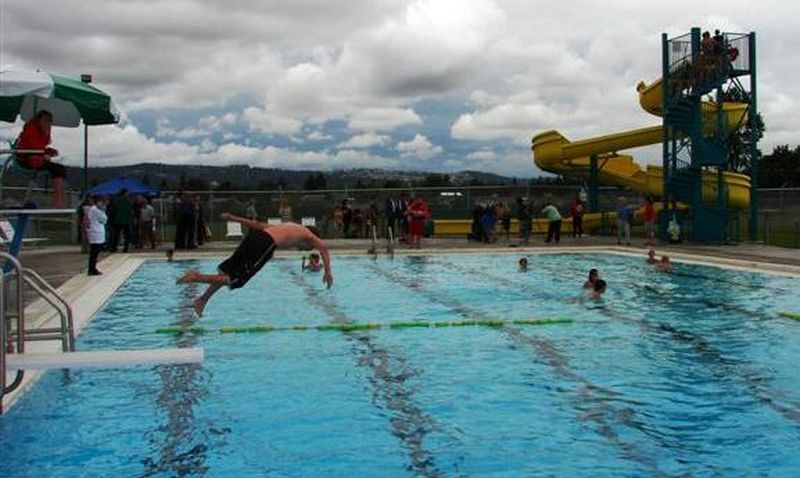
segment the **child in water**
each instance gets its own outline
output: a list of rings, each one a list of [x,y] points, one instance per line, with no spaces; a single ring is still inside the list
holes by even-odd
[[[309,254],[308,263],[306,263],[306,258],[307,257],[303,256],[302,263],[302,271],[318,272],[321,270],[322,266],[320,259],[320,255],[316,253]]]
[[[518,262],[519,266],[519,271],[522,272],[527,272],[528,270],[528,259],[524,257],[520,258]]]
[[[648,252],[648,257],[646,262],[649,264],[654,264],[658,262],[655,251],[651,248]]]
[[[168,249],[166,252],[166,258],[167,262],[173,262],[174,260],[174,249]]]
[[[599,274],[598,270],[593,268],[589,272],[587,280],[583,283],[583,288],[590,289],[594,288],[596,283],[599,279]]]
[[[589,299],[594,300],[600,299],[605,292],[607,284],[604,280],[598,278],[595,280],[592,291],[588,293]]]
[[[655,265],[655,269],[660,272],[670,272],[672,269],[672,265],[670,260],[668,256],[663,255],[658,263]]]

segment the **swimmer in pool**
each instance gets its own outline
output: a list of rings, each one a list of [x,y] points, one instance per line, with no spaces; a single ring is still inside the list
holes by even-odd
[[[671,272],[672,268],[671,262],[668,256],[663,255],[658,263],[655,264],[655,269],[660,272]]]
[[[528,270],[528,259],[524,257],[519,259],[518,263],[520,272],[527,272]]]
[[[298,248],[302,250],[315,249],[319,251],[324,269],[323,282],[329,289],[333,283],[329,250],[325,243],[319,238],[315,229],[290,222],[273,225],[226,213],[222,213],[221,220],[238,222],[251,229],[231,256],[219,265],[217,274],[203,274],[196,270],[190,270],[177,280],[179,284],[202,283],[210,284],[205,292],[194,300],[194,311],[201,317],[205,307],[212,296],[223,286],[228,286],[231,290],[243,287],[272,257],[277,248]]]
[[[593,268],[589,272],[587,280],[583,283],[583,288],[589,289],[593,289],[596,281],[599,280],[599,273],[597,269]]]
[[[607,285],[605,281],[599,278],[594,281],[593,289],[588,293],[588,298],[592,300],[596,300],[601,298],[604,293],[605,293]]]
[[[653,248],[648,251],[648,257],[646,261],[649,264],[656,264],[658,261],[656,257],[656,254]]]
[[[320,259],[320,255],[316,253],[311,253],[308,258],[308,262],[306,262],[306,258],[307,257],[303,256],[302,263],[302,270],[312,272],[318,272],[322,269],[322,265]]]

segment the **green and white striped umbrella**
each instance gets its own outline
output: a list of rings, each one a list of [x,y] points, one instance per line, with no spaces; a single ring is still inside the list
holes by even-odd
[[[39,71],[8,70],[0,72],[0,120],[13,123],[19,116],[24,120],[30,119],[40,110],[50,111],[53,115],[53,122],[55,126],[78,127],[82,119],[85,125],[113,124],[119,122],[119,113],[109,95],[102,91],[78,79],[49,74]]]

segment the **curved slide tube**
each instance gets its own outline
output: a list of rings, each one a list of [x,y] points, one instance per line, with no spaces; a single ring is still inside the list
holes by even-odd
[[[636,163],[631,155],[617,153],[628,149],[661,143],[663,139],[663,125],[656,125],[572,142],[553,129],[534,136],[532,146],[534,163],[543,170],[568,176],[588,178],[590,173],[590,157],[595,154],[598,159],[598,179],[600,183],[629,188],[641,194],[660,198],[663,193],[663,169],[659,166],[648,165],[644,167]],[[748,176],[726,171],[723,178],[728,190],[729,206],[734,209],[744,209],[748,207],[750,194],[750,180]],[[644,110],[657,116],[662,116],[662,82],[660,78],[648,86],[642,81],[637,87],[640,103]],[[745,119],[747,105],[740,103],[724,103],[723,108],[728,124],[739,124]],[[716,176],[709,172],[704,178],[704,190],[710,199],[716,196]],[[601,214],[587,214],[584,218],[584,228],[591,229],[599,224]],[[712,102],[704,102],[701,110],[706,114],[713,114],[718,106]],[[615,213],[607,215],[613,218]]]

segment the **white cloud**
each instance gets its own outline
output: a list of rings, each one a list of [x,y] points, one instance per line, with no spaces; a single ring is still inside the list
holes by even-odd
[[[339,148],[348,149],[362,149],[377,146],[382,146],[388,143],[390,140],[389,136],[373,133],[366,133],[357,135],[351,137],[339,145]]]
[[[289,137],[300,150],[310,150],[331,139],[327,122],[340,122],[353,139],[384,136],[402,129],[404,134],[434,137],[432,130],[449,120],[452,138],[473,153],[451,154],[448,140],[421,150],[409,144],[399,153],[432,159],[426,166],[484,165],[491,168],[520,167],[519,173],[531,173],[528,145],[533,133],[555,127],[572,140],[660,122],[639,109],[634,88],[637,80],[657,78],[660,70],[660,33],[680,34],[695,24],[769,33],[759,36],[760,106],[768,128],[761,148],[767,150],[777,143],[799,143],[800,116],[792,113],[799,107],[800,87],[794,80],[800,67],[800,56],[794,54],[796,2],[777,0],[760,9],[743,0],[698,3],[688,0],[659,4],[620,0],[600,5],[571,0],[536,7],[528,0],[276,0],[129,2],[118,0],[36,0],[5,3],[3,61],[25,68],[36,67],[65,74],[94,73],[96,85],[111,92],[124,111],[171,120],[157,122],[153,140],[131,125],[113,131],[90,147],[130,146],[132,152],[101,151],[96,156],[137,160],[155,155],[164,161],[219,161],[206,152],[237,142],[248,148],[267,149],[264,135]],[[352,158],[354,165],[372,161],[363,155],[317,152],[322,157]],[[198,111],[196,123],[185,124],[186,112]],[[502,141],[519,154],[506,155]],[[438,111],[436,101],[447,102],[446,111]],[[59,133],[59,137],[80,136],[75,131]],[[304,154],[297,159],[302,164],[314,155]],[[341,147],[350,150],[359,145],[346,142]],[[503,157],[490,161],[490,150]],[[215,149],[209,137],[224,144]],[[451,104],[464,108],[453,114]]]
[[[443,148],[440,146],[432,144],[426,136],[417,133],[412,139],[404,142],[398,142],[396,146],[397,151],[401,153],[402,156],[426,160],[443,152]]]
[[[348,118],[349,127],[354,130],[365,131],[389,131],[401,126],[412,125],[418,125],[422,123],[421,118],[410,108],[378,108],[377,107],[358,110],[351,113]]]
[[[298,134],[301,131],[303,124],[300,120],[271,113],[263,109],[255,107],[247,107],[243,113],[243,117],[250,130],[267,134],[288,135]]]
[[[311,141],[328,141],[334,139],[331,135],[323,133],[322,131],[316,130],[307,135],[307,139]]]

